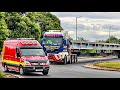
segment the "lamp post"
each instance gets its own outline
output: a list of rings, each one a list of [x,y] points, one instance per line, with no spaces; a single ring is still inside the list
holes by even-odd
[[[110,31],[112,26],[110,26],[109,29],[109,44],[110,42]]]
[[[76,41],[77,39],[77,19],[82,17],[81,15],[80,17],[76,17]]]
[[[112,25],[110,25],[109,30],[109,48],[110,46],[110,31],[112,27]],[[110,48],[109,51],[110,53]]]

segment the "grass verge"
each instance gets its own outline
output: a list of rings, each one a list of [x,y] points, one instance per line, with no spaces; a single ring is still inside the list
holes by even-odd
[[[108,68],[119,69],[120,69],[120,62],[98,62],[100,63],[95,63],[92,65],[96,66]]]
[[[0,71],[0,78],[5,78],[5,77]]]
[[[103,58],[103,56],[87,56],[90,58]]]

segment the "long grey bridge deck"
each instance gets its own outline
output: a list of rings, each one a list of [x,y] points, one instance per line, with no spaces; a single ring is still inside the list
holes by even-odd
[[[71,49],[88,49],[101,50],[120,50],[120,44],[109,43],[105,43],[91,42],[86,42],[73,40],[72,41]]]

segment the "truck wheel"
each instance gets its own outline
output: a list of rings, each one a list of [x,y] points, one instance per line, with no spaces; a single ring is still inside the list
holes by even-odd
[[[4,72],[8,72],[9,71],[6,64],[5,66],[4,64]]]
[[[19,71],[21,75],[24,75],[25,73],[23,67],[21,65],[20,70],[21,71]]]
[[[43,72],[43,75],[47,75],[48,74],[48,70],[43,70],[42,74]]]
[[[63,63],[64,65],[67,64],[67,56],[64,57],[64,62]]]

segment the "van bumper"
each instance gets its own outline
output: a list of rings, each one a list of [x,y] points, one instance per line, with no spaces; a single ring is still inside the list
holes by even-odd
[[[23,67],[24,71],[27,72],[37,72],[48,71],[50,67],[51,66],[27,66]]]

